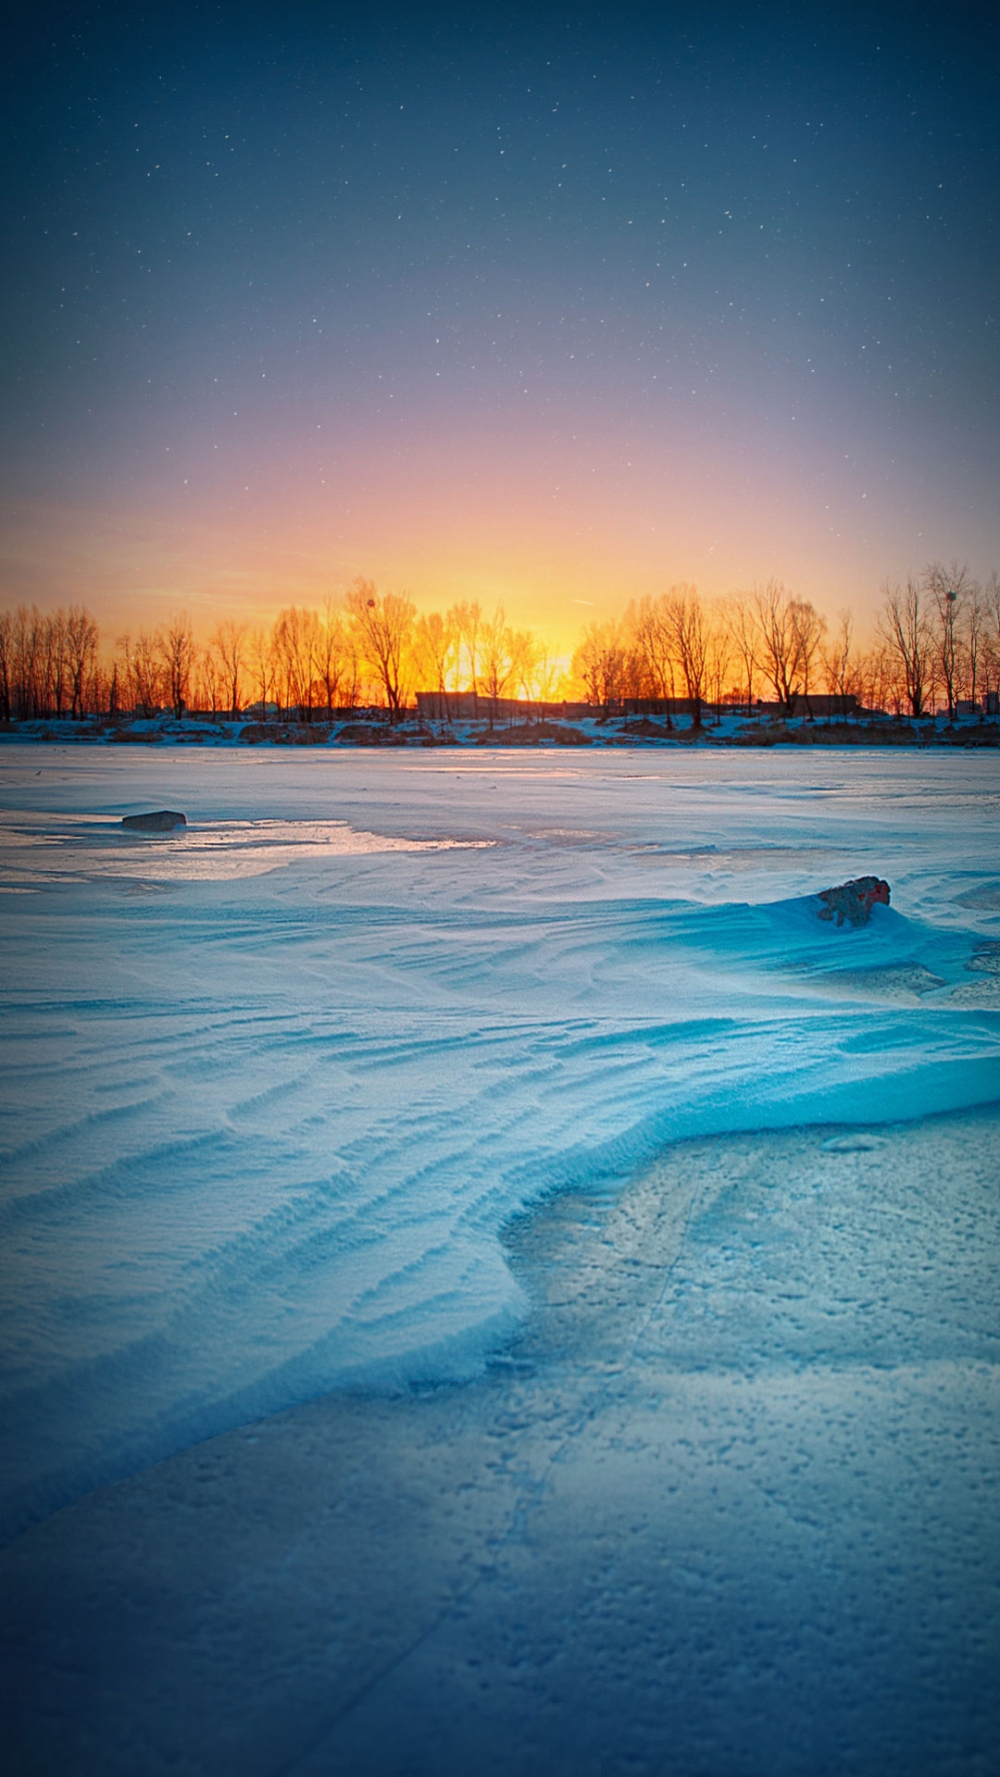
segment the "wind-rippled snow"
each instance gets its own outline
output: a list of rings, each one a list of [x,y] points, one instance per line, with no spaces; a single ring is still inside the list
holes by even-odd
[[[1000,1099],[1000,882],[996,846],[1000,767],[994,756],[646,754],[532,755],[156,752],[4,746],[0,758],[0,899],[4,912],[3,1249],[4,1525],[7,1535],[82,1491],[198,1438],[331,1388],[470,1376],[524,1312],[497,1237],[514,1210],[553,1189],[625,1178],[673,1137],[816,1122],[867,1124]],[[872,871],[890,878],[893,902],[859,932],[819,922],[810,895],[844,878]],[[184,809],[190,825],[176,834],[143,836],[120,829],[121,815],[164,806]]]

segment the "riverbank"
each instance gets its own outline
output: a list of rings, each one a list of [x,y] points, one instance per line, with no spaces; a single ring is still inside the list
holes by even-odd
[[[66,717],[0,724],[0,742],[150,746],[373,748],[439,747],[532,748],[629,747],[679,749],[806,747],[839,748],[934,747],[978,749],[1000,747],[1000,723],[979,717],[913,719],[883,716],[829,721],[751,716],[727,708],[721,715],[709,712],[696,728],[688,716],[674,718],[602,716],[547,717],[543,720],[419,721],[412,717],[391,723],[383,711],[349,712],[333,719],[293,720],[225,720],[200,716],[70,720]]]

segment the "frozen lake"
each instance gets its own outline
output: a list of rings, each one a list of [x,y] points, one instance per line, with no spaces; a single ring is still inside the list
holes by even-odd
[[[987,1103],[1000,1097],[1000,765],[994,755],[601,754],[295,753],[4,746],[0,755],[3,933],[3,1232],[4,1531],[9,1535],[84,1491],[209,1435],[338,1387],[386,1388],[472,1376],[521,1322],[527,1303],[498,1237],[513,1212],[557,1189],[623,1182],[674,1138],[813,1123],[881,1123]],[[821,925],[805,896],[865,871],[889,878],[893,902],[860,931]],[[163,806],[185,810],[188,829],[156,838],[122,832],[121,815]]]
[[[5,1548],[0,1554],[7,1750],[15,1772],[134,1777],[184,1769],[195,1777],[663,1777],[990,1777],[1000,1730],[996,1265],[1000,1248],[1000,761],[990,755],[524,755],[174,752],[6,746],[0,753],[4,1131],[2,1341]],[[815,891],[864,872],[889,878],[893,901],[859,931],[819,922]],[[123,832],[121,815],[164,806],[185,810],[188,829],[160,839]]]

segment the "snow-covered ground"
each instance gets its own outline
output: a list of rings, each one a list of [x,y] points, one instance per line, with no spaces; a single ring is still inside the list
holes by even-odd
[[[514,1211],[552,1191],[624,1182],[675,1138],[826,1122],[859,1126],[1000,1100],[1000,761],[995,754],[669,753],[238,752],[5,745],[0,757],[3,1044],[3,1524],[8,1536],[88,1489],[208,1436],[330,1389],[470,1377],[522,1320],[527,1296],[505,1260],[500,1234]],[[812,894],[868,871],[890,879],[893,902],[860,931],[819,923]],[[120,816],[161,806],[186,812],[185,831],[150,838],[121,830]],[[772,1337],[766,1302],[746,1327],[719,1280],[719,1339]],[[685,1332],[711,1365],[712,1314]],[[893,1319],[894,1360],[906,1361],[906,1313]],[[810,1240],[809,1219],[783,1237]],[[803,1340],[826,1336],[805,1317]]]
[[[672,1143],[624,1186],[557,1193],[507,1228],[503,1244],[532,1304],[523,1328],[475,1381],[384,1396],[334,1393],[209,1440],[77,1501],[0,1549],[0,1646],[5,1765],[14,1777],[331,1777],[811,1777],[993,1777],[1000,1734],[1000,1549],[996,1535],[1000,1456],[995,1270],[1000,1238],[1000,1110],[997,1106],[900,1124],[763,1131]]]

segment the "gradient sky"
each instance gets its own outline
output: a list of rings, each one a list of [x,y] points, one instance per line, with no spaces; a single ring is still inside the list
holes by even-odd
[[[981,5],[526,8],[477,22],[469,10],[288,4],[43,7],[9,26],[3,104],[5,137],[0,603],[86,600],[108,629],[151,623],[184,608],[197,622],[321,601],[360,572],[433,608],[472,596],[567,643],[583,622],[683,578],[719,593],[774,575],[827,610],[873,608],[881,581],[956,556],[981,574],[1000,564],[998,31]]]

